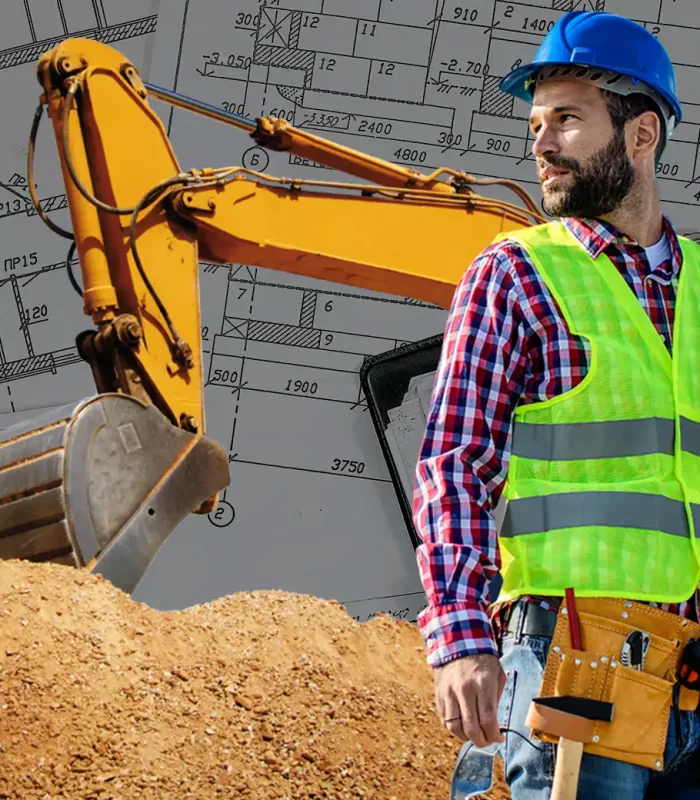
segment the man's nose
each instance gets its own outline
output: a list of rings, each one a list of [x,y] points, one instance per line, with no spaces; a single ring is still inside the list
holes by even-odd
[[[558,153],[559,150],[555,134],[546,126],[542,126],[538,132],[533,143],[532,150],[534,156],[539,158]]]

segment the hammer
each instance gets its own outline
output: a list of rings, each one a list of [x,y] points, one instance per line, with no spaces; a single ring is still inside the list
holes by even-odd
[[[582,697],[566,696],[533,698],[526,720],[528,727],[559,738],[559,742],[553,783],[552,800],[576,800],[579,775],[584,743],[591,741],[596,721],[612,722],[614,714],[614,704]]]

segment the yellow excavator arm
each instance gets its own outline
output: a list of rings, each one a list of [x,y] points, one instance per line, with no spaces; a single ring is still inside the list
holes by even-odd
[[[89,39],[68,39],[41,57],[37,67],[43,91],[29,141],[28,182],[37,212],[55,232],[70,240],[80,262],[84,309],[95,325],[77,338],[78,349],[92,369],[98,396],[50,415],[36,428],[22,427],[5,431],[0,458],[0,556],[54,560],[94,569],[130,593],[167,536],[189,512],[208,513],[229,481],[227,453],[205,435],[198,260],[264,267],[423,300],[447,308],[467,265],[498,233],[544,222],[533,199],[516,182],[480,179],[444,168],[428,176],[347,148],[276,119],[246,120],[142,82],[135,67],[115,49]],[[275,177],[240,167],[206,167],[182,171],[160,120],[148,103],[148,95],[243,128],[259,145],[309,158],[365,181],[361,183],[325,182]],[[36,133],[44,105],[52,120],[73,230],[63,231],[41,208],[34,191],[33,156]],[[509,185],[523,205],[480,196],[474,185],[494,183]],[[24,470],[3,486],[3,475]]]

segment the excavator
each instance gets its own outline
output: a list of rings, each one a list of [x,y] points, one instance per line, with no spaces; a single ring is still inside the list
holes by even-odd
[[[88,39],[70,37],[39,58],[36,72],[42,90],[28,140],[28,187],[37,215],[59,236],[70,242],[65,267],[93,325],[75,338],[78,352],[91,368],[96,395],[4,430],[0,443],[0,558],[61,563],[99,574],[130,595],[169,535],[188,514],[210,514],[230,481],[227,451],[205,433],[201,328],[198,275],[199,260],[272,269],[429,302],[447,310],[467,264],[499,233],[546,222],[533,198],[516,181],[477,177],[445,167],[426,174],[359,152],[275,118],[248,119],[143,81],[134,65],[113,47]],[[239,166],[182,170],[149,97],[244,130],[258,146],[310,159],[361,181],[338,182],[276,177]],[[34,156],[37,134],[44,108],[52,123],[73,231],[63,229],[43,210],[35,189]],[[512,190],[521,203],[486,197],[474,187],[499,184]],[[82,281],[71,271],[76,252]]]

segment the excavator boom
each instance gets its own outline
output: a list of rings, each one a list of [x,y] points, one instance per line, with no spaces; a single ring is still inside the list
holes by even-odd
[[[68,39],[41,57],[37,70],[43,93],[29,141],[28,182],[38,214],[79,253],[84,311],[95,325],[77,338],[78,351],[91,367],[98,396],[60,411],[34,429],[24,426],[6,431],[0,461],[0,557],[58,560],[101,573],[130,593],[169,534],[190,512],[209,513],[229,480],[227,452],[205,435],[198,260],[264,267],[427,301],[446,309],[467,265],[498,233],[544,222],[529,194],[514,182],[479,179],[447,168],[426,175],[353,150],[275,119],[246,120],[142,82],[135,67],[110,46],[85,39]],[[205,167],[182,172],[160,120],[149,105],[148,95],[243,128],[261,146],[301,155],[364,180],[365,184],[280,178],[238,167]],[[42,211],[34,194],[33,155],[37,129],[44,105],[52,121],[70,212],[72,232],[64,231]],[[474,185],[501,182],[514,190],[522,206],[479,195]]]

